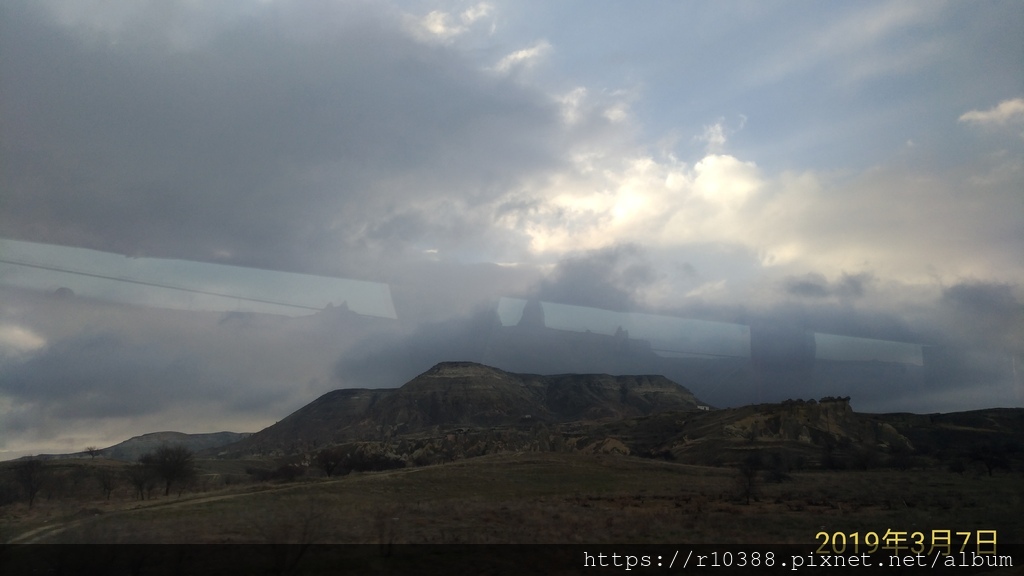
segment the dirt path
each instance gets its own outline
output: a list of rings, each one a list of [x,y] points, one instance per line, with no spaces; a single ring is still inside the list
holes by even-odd
[[[88,523],[101,516],[105,518],[124,515],[161,508],[178,508],[196,505],[265,493],[282,492],[304,488],[308,488],[308,485],[292,485],[269,489],[211,496],[198,496],[192,498],[158,502],[151,505],[140,505],[130,508],[122,509],[77,519],[64,519],[48,525],[35,528],[8,540],[6,544],[34,544],[42,542],[65,531]],[[339,479],[325,482],[319,485],[335,484],[343,481]]]
[[[8,540],[5,544],[32,544],[41,543],[65,531],[88,523],[100,517],[107,518],[160,508],[178,508],[209,503],[259,494],[274,493],[308,489],[311,484],[292,484],[273,488],[210,496],[198,496],[185,499],[178,499],[171,501],[161,501],[150,504],[144,504],[82,518],[67,518],[59,520],[52,524],[41,526],[20,534]],[[409,468],[379,472],[374,475],[385,476],[414,473],[423,470],[423,468]],[[345,482],[345,477],[320,482],[316,486],[334,485]]]

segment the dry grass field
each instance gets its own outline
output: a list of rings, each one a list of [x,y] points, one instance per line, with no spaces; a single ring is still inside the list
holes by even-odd
[[[30,510],[24,501],[0,507],[0,539],[20,543],[321,543],[404,544],[572,543],[697,544],[783,543],[813,545],[819,532],[952,531],[998,530],[999,542],[1024,542],[1024,485],[1019,473],[961,474],[935,470],[801,471],[778,483],[757,476],[747,505],[746,489],[736,468],[691,466],[615,455],[520,453],[488,456],[428,467],[351,474],[340,478],[316,478],[290,483],[250,483],[161,495],[139,502],[122,490],[109,499],[82,497],[38,500]],[[218,463],[227,470],[238,464]]]

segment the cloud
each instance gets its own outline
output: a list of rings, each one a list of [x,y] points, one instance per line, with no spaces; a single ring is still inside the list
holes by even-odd
[[[960,122],[989,127],[1001,127],[1021,124],[1024,125],[1024,98],[1017,98],[1003,101],[988,110],[970,110],[959,117]]]
[[[475,22],[493,13],[494,7],[487,3],[481,2],[467,9],[460,14],[460,20],[467,25]]]
[[[835,283],[830,283],[824,275],[817,273],[812,273],[797,277],[788,277],[783,282],[784,290],[786,294],[802,298],[820,299],[831,297],[837,297],[843,300],[865,296],[865,291],[872,280],[872,276],[868,273],[852,274],[843,274]]]
[[[1024,185],[1024,172],[1014,158],[997,159],[984,170],[968,165],[954,165],[941,170],[923,169],[893,161],[857,173],[799,172],[767,173],[754,162],[726,154],[708,154],[692,165],[677,159],[619,155],[614,148],[576,155],[570,168],[559,173],[540,190],[519,196],[518,204],[509,204],[496,222],[527,235],[535,255],[559,255],[574,249],[597,249],[620,243],[636,243],[652,247],[680,247],[697,243],[725,243],[760,253],[763,266],[820,271],[830,276],[868,271],[880,277],[919,282],[960,276],[993,277],[1015,282],[1024,280],[1024,271],[1014,260],[1024,247],[1024,240],[1006,242],[1024,222],[1014,191]]]
[[[34,63],[10,71],[13,104],[27,110],[41,86],[27,71],[67,68],[68,74],[47,79],[49,121],[30,113],[13,121],[12,140],[2,171],[8,198],[0,224],[20,238],[91,247],[132,254],[161,255],[327,274],[378,275],[383,257],[413,258],[433,249],[438,256],[521,262],[534,258],[550,263],[569,251],[632,243],[661,247],[717,242],[760,252],[767,264],[801,266],[831,275],[870,268],[881,274],[985,275],[1003,264],[1002,251],[975,259],[989,229],[953,224],[957,240],[930,223],[952,221],[967,195],[951,203],[930,202],[924,189],[954,190],[945,183],[967,179],[955,173],[922,186],[922,175],[891,165],[878,166],[876,182],[813,171],[772,173],[742,154],[708,153],[687,160],[653,155],[636,139],[636,126],[623,111],[631,96],[579,85],[558,96],[483,72],[444,47],[425,47],[380,14],[320,12],[315,32],[299,38],[310,17],[302,10],[279,7],[267,14],[232,15],[233,33],[208,34],[202,47],[209,57],[197,61],[156,45],[121,56],[117,44],[101,48],[78,37],[84,14],[70,19],[74,26],[54,27],[30,9],[11,11],[22,24],[4,38],[24,46],[63,45],[70,57],[33,47]],[[1004,192],[1020,182],[1020,172],[993,173],[998,182],[968,187],[995,201],[972,203],[972,220],[991,216],[1003,235],[1016,224]],[[508,71],[542,56],[552,44],[542,40],[501,60]],[[443,20],[451,27],[481,20],[490,8],[480,4]],[[722,121],[707,126],[702,139],[714,148],[724,144],[730,132]],[[868,28],[884,31],[909,18],[912,12],[898,11]],[[930,244],[949,248],[942,261],[924,263]],[[121,137],[125,115],[133,119],[132,143]],[[105,68],[110,81],[99,84],[86,70]],[[123,95],[108,91],[107,84],[127,87]]]
[[[573,89],[566,94],[558,98],[558,100],[562,107],[562,116],[564,121],[568,124],[572,125],[580,121],[582,114],[582,108],[584,100],[587,94],[586,88],[581,86]]]
[[[351,273],[362,254],[390,246],[382,234],[401,215],[435,209],[445,197],[465,198],[468,208],[493,199],[561,161],[558,111],[547,95],[489,74],[439,47],[424,47],[397,23],[370,9],[313,9],[305,4],[264,6],[203,39],[203,59],[142,35],[135,37],[127,24],[102,32],[118,41],[98,42],[82,32],[85,13],[59,25],[44,11],[26,3],[5,11],[4,50],[26,55],[5,67],[4,118],[14,122],[3,133],[2,183],[5,207],[0,224],[11,237],[139,255],[164,256],[327,274]],[[428,225],[417,234],[392,228],[407,243],[433,243]],[[465,17],[479,19],[482,8]]]
[[[706,143],[709,151],[720,151],[726,142],[725,129],[720,121],[714,124],[705,126],[703,133],[695,138]]]
[[[802,278],[792,278],[786,281],[785,289],[787,293],[800,297],[815,298],[823,298],[828,296],[829,292],[826,281],[821,275],[809,275]]]
[[[443,39],[448,39],[464,32],[467,28],[459,26],[454,26],[449,22],[451,18],[449,14],[439,11],[432,11],[421,19],[419,22],[420,27],[428,33]]]
[[[514,224],[530,236],[532,250],[538,254],[563,254],[574,249],[596,249],[618,243],[634,242],[654,246],[681,245],[689,242],[736,241],[738,228],[742,227],[740,210],[763,186],[761,174],[754,163],[742,161],[730,155],[708,155],[692,166],[672,159],[660,162],[649,156],[615,157],[599,152],[575,156],[572,168],[552,179],[546,188],[534,194],[526,210],[516,211],[514,220],[507,213],[501,223]],[[594,164],[604,166],[602,170],[592,170]]]
[[[267,425],[317,395],[337,387],[330,369],[340,350],[394,327],[394,321],[383,321],[336,309],[300,319],[256,314],[169,311],[103,303],[77,297],[63,298],[2,288],[0,296],[8,315],[19,309],[25,317],[23,330],[47,342],[30,353],[9,356],[0,363],[0,429],[0,438],[39,438],[65,430],[101,443],[97,434],[110,432],[115,442],[136,434],[161,430],[210,431],[229,424],[237,430],[253,430]]]
[[[608,310],[625,311],[635,307],[637,303],[634,298],[639,289],[650,283],[653,278],[653,269],[639,246],[626,244],[613,246],[567,257],[559,261],[550,275],[533,290],[531,296],[541,300],[593,307]]]
[[[335,365],[335,377],[347,387],[392,388],[398,387],[437,363],[444,361],[465,361],[482,362],[494,331],[499,323],[493,307],[481,306],[467,313],[455,315],[439,321],[424,322],[408,333],[400,335],[384,335],[380,337],[367,339],[355,346],[342,352]]]
[[[505,56],[495,65],[494,69],[501,73],[508,73],[517,69],[529,68],[551,51],[552,47],[546,40],[538,40],[530,47],[514,51]]]
[[[553,100],[560,108],[563,121],[575,141],[581,143],[586,141],[588,136],[596,140],[602,140],[608,132],[613,132],[625,125],[631,120],[630,106],[635,95],[628,91],[617,90],[609,92],[605,91],[599,92],[591,91],[583,86],[577,86],[566,93],[553,95]]]
[[[465,10],[456,18],[447,12],[439,11],[433,11],[419,19],[411,18],[413,24],[412,29],[416,36],[425,39],[435,39],[443,41],[448,41],[467,32],[472,24],[489,15],[493,10],[493,6],[486,3],[480,3]]]
[[[1024,311],[1024,304],[1016,300],[1010,285],[981,282],[967,282],[953,285],[943,290],[943,299],[954,307],[976,314],[992,317],[1005,317],[1019,314]]]
[[[950,118],[983,101],[1000,104],[962,114],[960,124],[990,128],[1019,126],[1021,98],[1007,99],[1017,69],[1015,7],[877,3],[822,11],[787,6],[663,6],[625,18],[614,6],[596,7],[585,27],[561,26],[579,15],[556,5],[526,11],[514,4],[468,3],[423,14],[389,3],[256,2],[78,2],[13,0],[0,22],[0,69],[6,91],[0,105],[0,229],[10,238],[92,248],[136,256],[178,258],[388,282],[399,318],[385,325],[336,310],[292,320],[235,313],[211,316],[100,304],[79,296],[57,299],[0,288],[0,422],[12,444],[43,435],[129,434],[230,420],[252,430],[338,385],[397,385],[439,360],[501,357],[531,369],[556,366],[519,349],[518,357],[480,355],[493,327],[492,304],[501,296],[530,297],[583,306],[745,323],[774,322],[832,333],[1006,351],[1019,350],[1024,212],[1019,211],[1024,165],[1013,146],[986,152],[963,142]],[[983,371],[986,354],[971,352],[953,360],[967,382],[1006,382],[1001,371]],[[591,364],[655,372],[661,364]],[[138,391],[158,382],[157,404]],[[935,403],[960,401],[961,395],[935,393]],[[558,370],[586,370],[587,363],[562,362]],[[743,109],[738,122],[717,115]],[[994,383],[988,398],[1005,398]]]
[[[9,357],[18,357],[22,355],[40,350],[46,346],[47,341],[37,333],[31,330],[16,324],[6,323],[0,323],[0,361]]]
[[[990,349],[1007,351],[1013,354],[1024,354],[1024,299],[1020,295],[1020,285],[980,281],[965,281],[948,286],[942,291],[941,302],[944,309],[940,319],[950,338],[958,344],[977,347],[985,346]]]
[[[17,403],[39,407],[42,420],[74,420],[84,418],[122,417],[153,414],[167,405],[189,396],[198,384],[199,376],[198,366],[190,359],[164,355],[166,350],[136,345],[114,334],[106,333],[59,341],[42,354],[17,365],[5,367],[0,378],[0,392]]]
[[[743,114],[739,114],[739,120],[738,125],[734,128],[727,125],[724,118],[720,118],[714,123],[709,125],[705,125],[702,132],[694,137],[694,141],[704,142],[705,146],[705,155],[711,155],[722,154],[726,144],[730,136],[743,130],[748,120],[747,116]]]
[[[193,2],[177,2],[157,3],[151,2],[113,3],[100,0],[84,0],[80,2],[66,2],[58,0],[41,0],[36,6],[45,11],[50,20],[89,45],[96,46],[132,45],[137,47],[158,45],[163,49],[182,52],[191,52],[202,48],[218,34],[249,17],[259,9],[255,5],[239,2],[208,4]]]
[[[755,163],[741,161],[733,156],[710,154],[694,165],[693,189],[708,202],[726,209],[738,209],[762,187],[760,174]]]

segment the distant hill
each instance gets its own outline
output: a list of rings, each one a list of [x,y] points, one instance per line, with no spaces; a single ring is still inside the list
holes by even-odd
[[[572,422],[605,422],[671,411],[696,411],[702,403],[686,389],[662,376],[613,376],[602,374],[569,374],[548,376],[512,373],[470,362],[443,362],[397,389],[347,389],[330,392],[273,425],[223,450],[227,454],[282,455],[306,452],[334,444],[349,442],[385,441],[402,436],[430,434],[450,429],[551,426]]]
[[[251,433],[224,432],[192,434],[170,431],[142,434],[117,444],[100,450],[97,455],[109,459],[125,461],[135,461],[144,454],[151,452],[162,445],[181,445],[195,452],[205,451],[237,442],[251,435]],[[61,454],[43,454],[23,457],[18,460],[33,458],[47,460],[56,460],[80,458],[87,458],[91,456],[87,450],[73,453]]]
[[[513,373],[470,362],[444,362],[396,389],[351,389],[331,391],[272,426],[235,443],[206,451],[206,456],[271,458],[295,464],[308,463],[327,449],[347,455],[341,468],[374,469],[445,462],[499,452],[545,451],[625,454],[702,465],[735,465],[753,458],[782,475],[785,470],[809,468],[844,469],[939,467],[961,472],[971,469],[985,473],[1024,469],[1024,409],[992,409],[950,414],[865,414],[853,412],[849,398],[829,397],[715,410],[698,400],[687,389],[662,376],[612,376],[604,374],[567,374],[546,376]]]
[[[196,434],[189,434],[178,432],[166,431],[162,432],[149,433],[131,438],[125,441],[102,450],[101,455],[107,458],[126,461],[134,461],[144,454],[152,451],[164,444],[171,445],[181,445],[195,452],[215,448],[236,442],[247,437],[252,433],[223,432]],[[78,456],[85,456],[84,452]]]
[[[687,414],[670,412],[624,421],[588,426],[584,432],[592,438],[615,438],[633,454],[695,464],[734,465],[754,452],[784,468],[868,469],[883,466],[901,468],[945,466],[952,470],[974,468],[983,471],[1024,469],[1024,409],[997,408],[949,414],[861,414],[851,410],[848,398],[824,398],[819,401],[798,400]]]

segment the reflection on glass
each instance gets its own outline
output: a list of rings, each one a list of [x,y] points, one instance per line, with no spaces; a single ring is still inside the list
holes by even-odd
[[[917,344],[815,333],[816,358],[824,360],[849,361],[871,361],[909,364],[919,366],[924,365],[922,346]]]
[[[753,328],[755,340],[761,343],[752,354],[751,341],[752,328],[745,325],[649,314],[617,312],[590,307],[508,298],[502,298],[497,305],[497,313],[502,326],[529,325],[563,331],[584,332],[608,336],[622,336],[649,343],[653,352],[662,357],[717,356],[793,362],[800,359],[775,357],[801,355],[810,360],[884,362],[923,366],[922,346],[918,344],[811,332],[802,330],[781,330],[770,325]]]
[[[397,318],[388,284],[181,260],[149,258],[133,258],[95,250],[0,239],[0,285],[53,292],[67,290],[85,297],[166,309],[252,312],[293,316],[309,315],[333,306],[347,306],[351,311],[361,315],[392,319]]]

